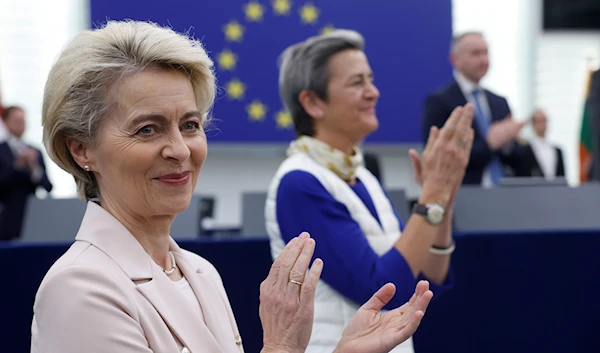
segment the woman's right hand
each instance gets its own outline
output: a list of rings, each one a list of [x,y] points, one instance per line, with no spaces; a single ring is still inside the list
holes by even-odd
[[[315,291],[324,263],[319,259],[315,260],[307,276],[306,274],[315,248],[315,241],[311,239],[308,233],[304,232],[298,237],[291,240],[274,262],[267,278],[262,283],[260,289],[260,300],[259,313],[264,331],[262,353],[287,353],[304,352],[309,342],[312,331],[314,312],[314,299]]]
[[[422,169],[421,176],[423,187],[421,198],[425,203],[441,203],[445,207],[461,185],[469,159],[474,137],[474,132],[472,128],[473,108],[471,104],[467,104],[463,107],[456,107],[441,129],[434,126],[431,128],[429,137],[421,158]]]

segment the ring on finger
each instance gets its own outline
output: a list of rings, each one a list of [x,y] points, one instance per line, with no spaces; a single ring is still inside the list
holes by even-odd
[[[300,285],[298,286],[302,286],[303,283],[302,282],[291,279],[290,278],[289,282],[295,284]]]

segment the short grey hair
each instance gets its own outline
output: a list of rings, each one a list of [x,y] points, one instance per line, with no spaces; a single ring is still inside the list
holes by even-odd
[[[51,69],[45,88],[42,109],[43,141],[50,158],[63,169],[73,175],[76,182],[79,197],[85,201],[101,195],[98,184],[93,174],[85,171],[76,163],[67,146],[67,139],[73,139],[91,147],[97,146],[101,124],[119,101],[112,91],[123,79],[147,69],[158,68],[183,72],[188,76],[193,88],[198,109],[205,115],[202,123],[206,124],[208,113],[213,104],[215,96],[215,80],[213,64],[200,42],[187,36],[152,23],[128,21],[109,21],[103,28],[86,31],[76,36],[62,52]]]
[[[331,57],[340,52],[349,49],[364,50],[364,38],[356,31],[338,29],[323,35],[311,37],[302,42],[292,45],[285,49],[280,57],[279,80],[280,95],[284,105],[293,118],[297,136],[305,135],[314,136],[313,119],[304,109],[299,100],[300,93],[305,90],[312,90],[320,99],[327,100],[327,90],[330,78],[328,67]]]
[[[483,33],[479,31],[469,31],[461,33],[460,33],[454,36],[453,37],[450,48],[450,52],[453,53],[457,52],[460,46],[460,43],[462,40],[464,38],[471,35],[477,35],[483,37],[484,37]]]

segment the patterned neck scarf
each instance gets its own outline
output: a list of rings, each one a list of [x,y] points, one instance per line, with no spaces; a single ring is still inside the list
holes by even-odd
[[[329,169],[345,181],[350,182],[354,180],[356,176],[356,169],[363,164],[363,155],[359,148],[355,147],[353,155],[349,156],[339,150],[334,148],[323,142],[312,137],[306,136],[302,136],[291,142],[286,155],[291,156],[297,153],[305,153],[313,159],[317,163]]]

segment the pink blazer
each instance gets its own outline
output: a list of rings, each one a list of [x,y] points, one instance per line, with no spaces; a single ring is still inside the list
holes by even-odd
[[[173,352],[242,353],[243,349],[236,322],[219,274],[209,262],[197,255],[182,249],[171,238],[170,246],[179,267],[190,284],[201,306],[205,321],[193,315],[186,304],[188,300],[152,260],[139,243],[123,225],[97,204],[89,202],[76,240],[68,250],[50,269],[41,283],[35,298],[32,332],[31,353],[78,353],[82,352],[105,353],[169,353]]]

